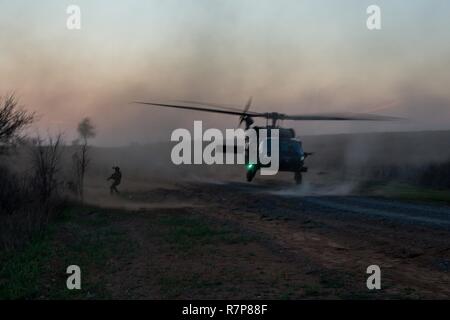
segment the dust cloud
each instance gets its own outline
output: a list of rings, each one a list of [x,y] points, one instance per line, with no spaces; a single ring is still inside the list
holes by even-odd
[[[293,197],[294,196],[345,196],[353,194],[357,188],[357,184],[349,182],[338,184],[332,182],[328,185],[324,184],[316,184],[308,181],[298,186],[293,186],[279,190],[271,192],[271,193],[276,195]]]

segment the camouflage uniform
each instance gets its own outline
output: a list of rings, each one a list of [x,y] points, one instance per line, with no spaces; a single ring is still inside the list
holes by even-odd
[[[108,178],[108,182],[109,180],[113,180],[113,182],[110,187],[110,193],[113,194],[114,192],[118,194],[120,192],[117,190],[117,186],[120,185],[122,176],[122,174],[119,167],[114,167],[112,168],[116,171]]]

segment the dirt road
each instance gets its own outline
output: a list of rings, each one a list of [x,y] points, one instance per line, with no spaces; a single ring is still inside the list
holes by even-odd
[[[126,226],[141,248],[134,260],[126,262],[133,270],[120,265],[115,266],[116,270],[127,269],[125,279],[119,273],[109,279],[112,288],[123,288],[114,292],[124,292],[125,288],[139,288],[127,292],[126,296],[118,293],[118,298],[226,298],[378,298],[382,299],[403,298],[450,298],[450,207],[360,196],[339,196],[301,195],[301,190],[289,185],[202,182],[198,183],[186,183],[127,194],[127,203],[142,203],[142,208],[134,211],[140,219],[128,219]],[[212,228],[232,230],[237,235],[252,240],[215,243],[211,237],[191,251],[176,250],[173,244],[168,246],[155,236],[149,237],[147,217],[161,215],[182,218],[196,217],[196,222],[186,228],[186,222],[180,222],[184,229],[176,229],[194,235],[195,224],[204,224]],[[369,291],[366,286],[366,268],[371,265],[378,265],[382,272],[382,291]],[[149,285],[150,273],[170,278],[162,286],[160,281]],[[158,263],[158,268],[148,261],[149,257]],[[182,242],[193,242],[187,238],[176,238]],[[170,283],[170,291],[161,288]]]

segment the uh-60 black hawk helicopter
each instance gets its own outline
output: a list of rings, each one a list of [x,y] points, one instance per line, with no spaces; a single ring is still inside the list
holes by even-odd
[[[170,104],[151,102],[143,102],[137,101],[134,103],[154,106],[172,108],[215,113],[240,116],[239,127],[244,123],[246,132],[250,128],[255,130],[257,134],[262,129],[266,129],[269,141],[271,129],[279,129],[279,171],[289,172],[293,172],[295,181],[298,185],[302,183],[302,173],[307,172],[308,168],[305,165],[305,159],[312,154],[304,151],[301,141],[297,138],[294,129],[281,127],[277,124],[283,120],[306,121],[382,121],[398,119],[398,118],[369,114],[361,114],[347,113],[291,115],[275,112],[255,112],[250,110],[252,99],[251,97],[243,110],[227,105],[184,100],[177,104]],[[248,150],[246,146],[246,161],[247,181],[251,182],[260,168],[267,166],[260,163],[259,160],[255,163],[248,162]],[[254,118],[262,118],[266,119],[266,126],[254,126]],[[237,152],[235,147],[234,152]]]

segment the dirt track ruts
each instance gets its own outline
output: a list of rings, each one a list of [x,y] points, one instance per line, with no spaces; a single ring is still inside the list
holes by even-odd
[[[144,222],[146,215],[159,214],[159,207],[165,212],[173,206],[173,212],[184,215],[203,215],[206,221],[216,226],[233,225],[243,234],[258,235],[259,244],[264,251],[255,251],[255,259],[250,256],[242,261],[233,257],[242,256],[246,249],[236,246],[226,260],[218,259],[215,270],[226,264],[233,269],[242,270],[243,265],[257,261],[259,270],[265,270],[274,261],[287,270],[295,270],[292,281],[303,283],[309,281],[311,276],[322,278],[336,277],[340,292],[353,297],[366,293],[367,266],[379,265],[382,271],[382,291],[371,296],[378,298],[435,298],[450,299],[450,246],[449,219],[450,207],[427,204],[420,204],[394,200],[361,196],[345,196],[295,195],[297,188],[290,185],[252,184],[240,183],[186,182],[130,194],[130,203],[149,204],[140,211],[139,219],[130,219],[126,229],[141,240],[142,252],[136,255],[135,265],[144,268],[139,272],[133,272],[128,287],[144,281],[140,278],[135,279],[136,274],[152,274],[147,257],[157,253],[148,254],[153,245],[145,234]],[[160,260],[174,265],[178,262],[174,257],[163,256]],[[224,296],[218,288],[213,297],[228,299],[236,296]],[[138,296],[147,297],[154,294],[145,290]],[[194,260],[190,264],[207,262]],[[335,297],[326,293],[323,297]],[[275,273],[273,281],[278,281]]]
[[[270,239],[289,255],[304,255],[325,269],[363,273],[368,265],[377,264],[382,268],[385,282],[391,294],[412,290],[423,298],[450,298],[450,206],[420,204],[388,199],[358,196],[293,196],[291,191],[284,197],[282,190],[265,185],[250,185],[238,183],[225,184],[204,184],[185,186],[186,194],[194,197],[211,206],[211,208],[203,210],[204,214],[218,216],[227,221],[231,220],[245,229],[260,232]]]

